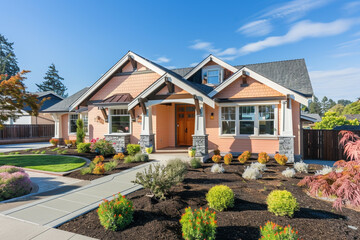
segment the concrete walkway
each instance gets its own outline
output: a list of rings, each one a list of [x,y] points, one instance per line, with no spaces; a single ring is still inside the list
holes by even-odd
[[[36,142],[34,143],[28,143],[14,144],[0,145],[0,152],[4,152],[19,151],[29,149],[36,149],[53,146],[48,142]]]
[[[122,172],[98,179],[93,181],[88,185],[63,194],[26,204],[0,213],[1,218],[11,218],[32,224],[36,224],[34,228],[29,227],[29,236],[31,235],[31,231],[40,226],[47,228],[54,228],[78,216],[97,208],[103,199],[112,199],[113,195],[119,192],[124,195],[128,194],[142,188],[140,185],[136,185],[130,182],[134,180],[137,172],[142,171],[151,164],[154,162],[150,162],[124,171]],[[9,237],[3,239],[33,239],[31,238],[18,238],[18,231],[14,231],[15,226],[11,227],[5,228],[0,224],[1,228],[4,233],[0,233],[1,239],[5,235]],[[37,236],[45,239],[49,239],[44,234],[48,234],[46,231]],[[74,239],[72,238],[66,238],[65,233],[63,238],[58,239]]]

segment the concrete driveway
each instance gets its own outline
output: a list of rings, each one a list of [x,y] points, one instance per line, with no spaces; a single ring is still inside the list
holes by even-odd
[[[19,151],[29,149],[37,149],[52,146],[49,142],[36,142],[34,143],[28,143],[14,144],[0,145],[0,152],[4,152]]]

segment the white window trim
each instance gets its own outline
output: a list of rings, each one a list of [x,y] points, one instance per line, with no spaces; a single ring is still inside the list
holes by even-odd
[[[78,119],[83,119],[83,115],[86,113],[79,113],[81,114],[75,113],[71,113],[70,115],[69,113],[68,122],[68,133],[69,135],[73,135],[76,134],[76,130],[75,132],[70,132],[71,128],[70,127],[70,121],[71,117],[69,116],[73,115],[77,115],[78,117]],[[89,134],[89,118],[88,116],[88,120],[87,129],[88,131],[85,133],[87,137]],[[86,114],[88,114],[87,112]]]
[[[109,107],[108,110],[108,135],[131,135],[132,133],[132,118],[130,114],[129,113],[126,115],[111,115],[111,110],[121,109],[128,110],[127,106],[123,106],[125,107]],[[112,116],[129,116],[130,125],[129,123],[130,128],[128,133],[112,133],[111,130],[112,120]]]
[[[218,84],[208,83],[208,84],[216,86],[222,83],[224,79],[224,70],[221,66],[215,65],[210,65],[212,66],[207,66],[203,68],[202,69],[202,79],[204,79],[204,74],[206,73],[207,78],[208,76],[208,71],[212,71],[216,70],[219,71],[219,82]]]
[[[85,112],[80,114],[80,120],[81,118],[84,122],[84,115],[87,115],[87,119],[88,117],[87,122],[87,132],[85,132],[86,136],[90,135],[89,134],[89,119],[88,112]]]
[[[248,139],[259,139],[263,138],[270,139],[277,138],[278,136],[278,106],[279,102],[274,102],[270,103],[265,103],[257,104],[259,103],[253,104],[248,103],[234,104],[223,104],[219,105],[219,136],[222,137],[227,137]],[[263,106],[261,105],[273,105],[275,106],[274,111],[274,133],[273,135],[269,134],[259,134],[259,106]],[[254,134],[240,134],[239,108],[241,106],[254,106],[255,108],[254,130]],[[235,134],[222,134],[222,107],[235,107]]]

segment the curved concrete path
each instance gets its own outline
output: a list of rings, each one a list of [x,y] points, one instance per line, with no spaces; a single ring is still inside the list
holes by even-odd
[[[7,222],[3,219],[11,218],[15,221],[20,221],[27,224],[32,224],[33,228],[29,227],[35,231],[35,227],[43,230],[48,229],[35,237],[35,239],[48,239],[45,234],[49,231],[55,231],[59,234],[59,239],[73,239],[75,238],[65,236],[69,232],[64,232],[64,238],[60,238],[62,236],[58,229],[52,229],[78,216],[97,208],[103,199],[112,199],[114,194],[119,192],[123,195],[126,195],[137,190],[142,188],[142,186],[131,183],[135,178],[137,172],[142,171],[147,167],[155,162],[150,162],[138,166],[115,174],[92,181],[91,184],[60,195],[33,202],[33,203],[23,205],[0,213],[1,227],[0,236],[8,236],[3,239],[33,239],[31,230],[25,238],[18,238],[18,234],[12,227],[2,227],[1,222]],[[51,240],[55,240],[52,236]]]
[[[37,149],[47,147],[49,147],[53,145],[48,142],[36,142],[34,143],[30,143],[12,144],[0,145],[0,152],[4,152],[19,151],[29,149]]]

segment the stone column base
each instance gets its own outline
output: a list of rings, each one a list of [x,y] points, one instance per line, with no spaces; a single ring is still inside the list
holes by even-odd
[[[294,152],[294,137],[292,136],[279,136],[279,154],[285,155],[288,157],[288,161],[289,163],[293,163],[295,159]]]
[[[195,156],[198,157],[200,157],[208,155],[208,135],[192,135],[193,141],[193,147],[197,148],[196,149],[196,153]]]
[[[155,135],[153,134],[149,134],[147,135],[140,135],[140,145],[142,153],[146,153],[145,148],[151,145],[152,147],[153,145],[153,152],[155,152]]]
[[[130,143],[130,135],[105,135],[105,139],[113,143],[116,143],[112,146],[114,146],[115,150],[117,153],[121,152],[125,152],[126,150],[127,145]]]

